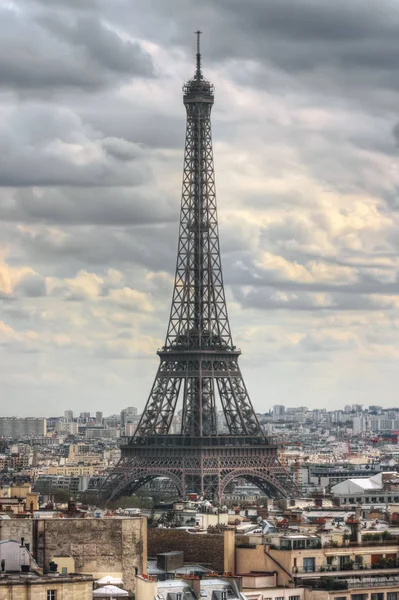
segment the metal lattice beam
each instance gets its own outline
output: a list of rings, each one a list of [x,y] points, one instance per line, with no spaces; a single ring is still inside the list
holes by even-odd
[[[136,434],[142,436],[169,432],[177,404],[182,401],[182,434],[189,435],[217,435],[217,400],[221,403],[230,433],[261,435],[261,430],[246,389],[237,361],[239,353],[233,344],[226,304],[220,253],[211,128],[211,110],[214,100],[213,86],[202,76],[199,51],[195,76],[183,88],[187,119],[179,237],[175,279],[169,322],[164,348],[159,353],[161,363]]]
[[[183,98],[187,116],[179,237],[174,287],[168,327],[164,347],[158,352],[160,364],[145,408],[135,434],[123,448],[121,461],[109,475],[103,487],[103,491],[109,498],[133,491],[152,478],[162,476],[170,477],[181,495],[193,491],[220,499],[226,485],[239,476],[254,481],[272,496],[286,496],[297,492],[293,483],[279,462],[277,446],[270,444],[263,434],[248,394],[238,363],[240,352],[233,344],[225,298],[220,253],[211,128],[211,111],[214,100],[214,88],[202,75],[198,33],[197,62],[195,76],[183,87]],[[217,403],[222,407],[230,436],[221,436],[217,428]],[[169,434],[178,404],[183,409],[180,435]]]

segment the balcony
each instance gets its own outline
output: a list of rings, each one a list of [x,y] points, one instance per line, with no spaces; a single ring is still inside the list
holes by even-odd
[[[269,547],[272,549],[279,550],[285,550],[292,551],[299,550],[303,550],[322,549],[321,540],[318,538],[309,538],[299,536],[295,537],[286,538],[282,537],[280,540],[280,546],[273,544]]]
[[[294,577],[308,578],[333,577],[351,576],[360,576],[363,578],[366,576],[375,574],[379,571],[383,571],[384,575],[397,574],[399,566],[399,561],[391,564],[359,565],[350,563],[341,566],[325,565],[318,566],[313,569],[308,567],[297,567],[293,572]]]
[[[346,581],[348,584],[348,589],[353,588],[383,587],[399,587],[399,576],[395,576],[387,577],[365,578],[360,581],[358,580],[347,579]]]
[[[378,588],[383,587],[391,587],[397,589],[399,588],[399,578],[398,574],[393,576],[385,577],[373,577],[375,578],[365,577],[361,579],[353,578],[339,579],[325,578],[321,578],[318,580],[304,580],[302,584],[313,589],[317,589],[333,591],[356,589],[366,589],[376,587]]]

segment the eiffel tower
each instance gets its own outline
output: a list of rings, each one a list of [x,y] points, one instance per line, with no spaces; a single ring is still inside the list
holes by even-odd
[[[214,99],[214,86],[204,78],[201,67],[200,32],[196,32],[197,36],[196,68],[194,76],[183,86],[183,100],[187,114],[183,180],[177,262],[172,303],[165,344],[158,352],[160,363],[148,400],[134,436],[121,446],[121,459],[105,481],[100,492],[110,500],[133,492],[156,477],[169,477],[182,497],[191,492],[220,502],[226,486],[238,477],[253,483],[271,498],[298,495],[296,486],[278,460],[278,445],[264,436],[247,391],[238,363],[240,352],[233,343],[227,311],[221,266],[210,117]],[[222,408],[229,435],[218,432],[217,413],[217,396]],[[176,411],[181,406],[181,429],[179,433],[170,433]]]

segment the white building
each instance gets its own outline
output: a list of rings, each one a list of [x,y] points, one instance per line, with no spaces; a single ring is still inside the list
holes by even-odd
[[[137,421],[137,412],[138,412],[136,407],[128,407],[124,409],[123,409],[120,414],[120,418],[121,428],[125,428],[123,427],[128,423],[134,422]]]
[[[101,428],[97,427],[92,429],[86,429],[85,433],[85,437],[89,439],[116,438],[120,437],[120,428]]]
[[[283,405],[274,405],[273,408],[273,416],[276,418],[280,417],[284,415],[285,415],[285,406]]]
[[[393,472],[382,472],[367,478],[359,478],[347,479],[331,487],[331,494],[340,499],[342,504],[383,504],[399,502],[399,473]]]
[[[61,421],[56,424],[56,432],[59,433],[64,433],[72,435],[77,435],[78,433],[78,423],[71,421]]]
[[[4,561],[4,571],[20,573],[22,567],[26,567],[27,570],[32,570],[39,571],[39,568],[36,562],[32,557],[26,546],[21,544],[23,537],[21,541],[7,540],[0,541],[0,562]]]
[[[47,431],[46,423],[46,419],[42,418],[27,418],[3,417],[0,420],[0,437],[11,438],[17,439],[24,436],[45,436]]]

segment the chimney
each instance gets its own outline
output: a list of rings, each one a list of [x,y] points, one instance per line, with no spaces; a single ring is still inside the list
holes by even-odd
[[[235,592],[241,592],[242,590],[242,576],[232,575],[234,574],[228,573],[224,573],[222,576],[223,580],[231,584]]]
[[[224,530],[224,572],[235,573],[235,530]]]
[[[198,600],[201,596],[200,595],[201,587],[201,581],[199,577],[197,576],[191,575],[187,575],[189,576],[184,576],[183,579],[185,582],[189,584],[195,595]]]

